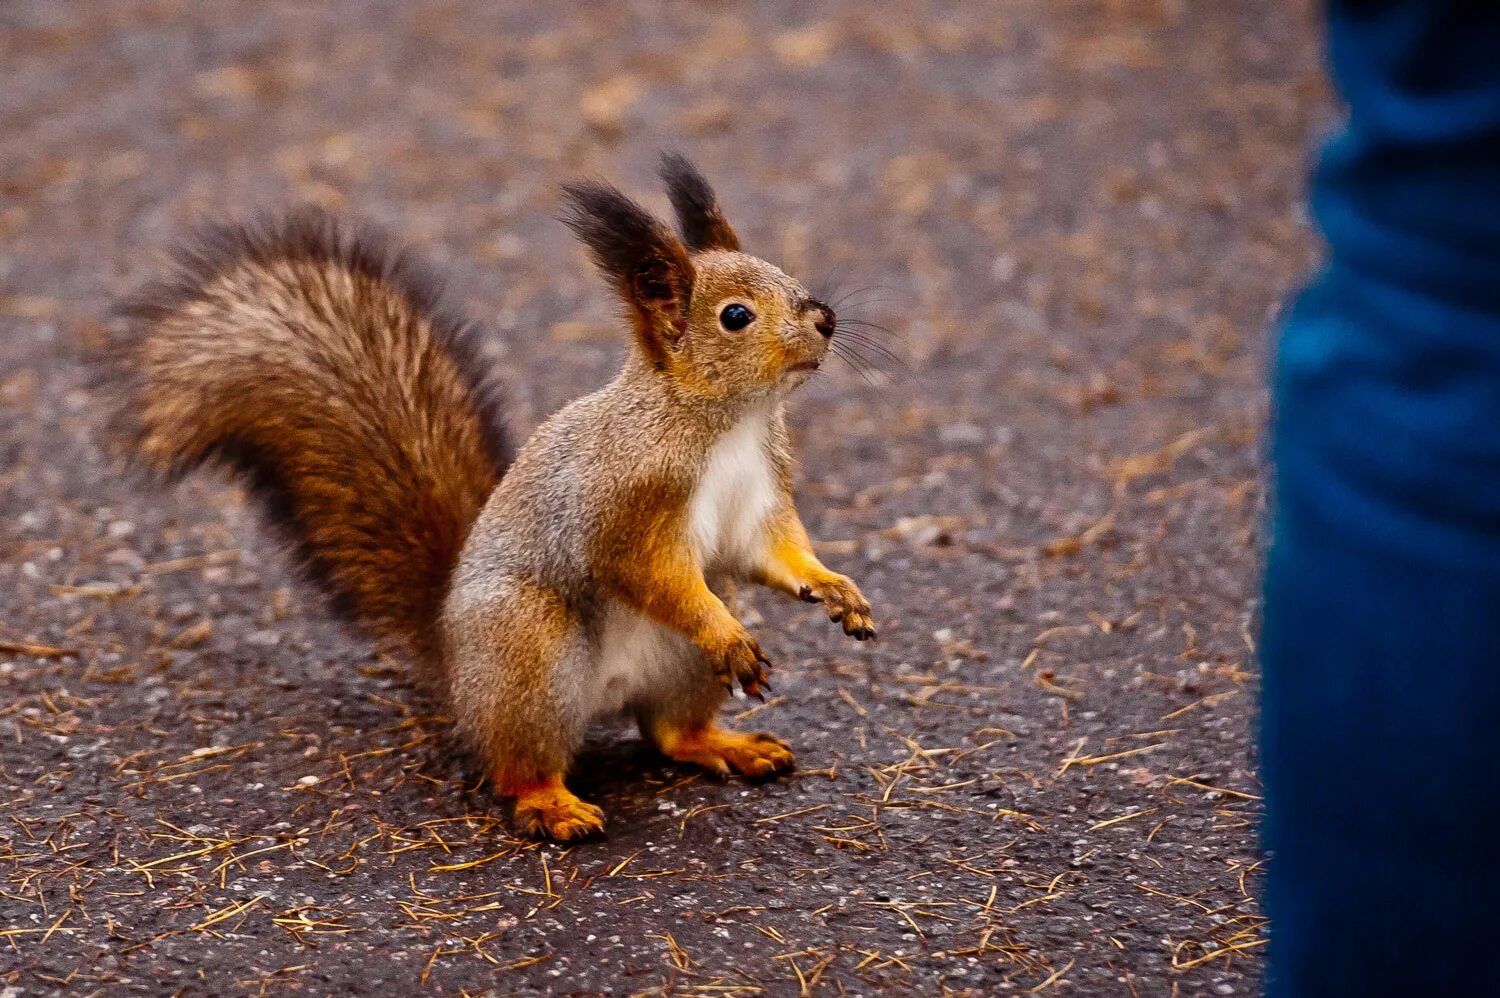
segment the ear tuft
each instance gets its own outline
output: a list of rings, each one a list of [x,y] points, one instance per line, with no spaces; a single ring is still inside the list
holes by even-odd
[[[681,245],[669,229],[635,201],[610,184],[588,180],[563,185],[564,210],[562,220],[588,248],[596,264],[605,275],[617,283],[627,283],[631,273],[648,258],[681,254]]]
[[[659,360],[661,346],[676,343],[685,329],[685,315],[695,273],[685,249],[671,230],[643,207],[611,185],[598,181],[580,181],[563,186],[564,211],[561,219],[589,249],[592,258],[636,316],[638,333],[644,348]]]
[[[688,248],[695,251],[715,249],[737,251],[741,248],[738,237],[717,204],[716,195],[700,171],[681,153],[671,152],[664,155],[658,173],[664,183],[678,220],[678,224]]]

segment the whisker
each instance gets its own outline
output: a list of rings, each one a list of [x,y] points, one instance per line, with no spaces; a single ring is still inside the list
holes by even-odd
[[[838,288],[844,278],[844,268],[841,268],[815,282],[814,287],[815,297],[822,301],[826,302],[830,300],[834,294],[838,293]]]
[[[899,367],[910,372],[911,366],[905,355],[872,338],[858,331],[851,331],[847,330],[843,332],[844,343],[870,351],[886,361]]]
[[[837,309],[843,306],[856,296],[873,292],[887,292],[893,290],[884,286],[866,286],[851,290],[843,295],[835,302],[831,303],[831,307]],[[856,307],[860,304],[868,304],[868,302],[858,303],[850,307]]]
[[[896,369],[897,365],[875,362],[860,353],[847,349],[841,355],[847,363],[871,374],[878,374],[888,379],[892,379],[899,373]]]
[[[847,361],[858,362],[862,367],[871,368],[871,362],[856,350],[854,345],[848,342],[836,342],[830,345],[830,352],[843,358]]]
[[[887,297],[866,297],[854,298],[859,292],[855,292],[831,306],[836,310],[847,309],[862,309],[887,305],[897,302],[897,298]]]
[[[879,387],[871,375],[850,361],[848,358],[841,355],[837,355],[859,378],[872,388]]]
[[[832,354],[842,360],[868,384],[872,387],[878,387],[872,375],[873,369],[868,361],[844,349],[831,348]]]
[[[870,286],[856,288],[846,292],[837,299],[830,301],[830,306],[836,306],[843,303],[854,295],[873,290],[876,290]]]
[[[847,325],[878,332],[899,340],[904,339],[904,334],[897,332],[886,326],[868,320],[841,318],[837,321],[840,326]]]

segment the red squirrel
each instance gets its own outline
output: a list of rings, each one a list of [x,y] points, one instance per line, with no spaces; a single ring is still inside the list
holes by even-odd
[[[591,720],[623,711],[634,716],[644,737],[669,758],[760,779],[793,768],[791,748],[771,734],[731,731],[715,719],[735,683],[752,696],[767,688],[767,657],[724,599],[735,583],[755,583],[822,605],[847,634],[862,640],[876,637],[870,605],[854,582],[819,561],[793,502],[785,400],[820,367],[838,330],[835,312],[777,267],[745,252],[704,177],[684,157],[668,155],[661,169],[680,235],[611,185],[584,181],[564,187],[565,218],[625,307],[633,349],[614,381],[553,414],[513,456],[498,414],[499,388],[474,351],[475,328],[445,307],[422,270],[378,233],[310,209],[251,225],[214,228],[178,253],[174,275],[146,287],[125,306],[128,330],[118,345],[116,370],[133,453],[148,470],[172,478],[209,463],[237,475],[289,537],[308,575],[346,616],[417,664],[444,693],[462,739],[482,760],[497,792],[513,798],[515,824],[526,833],[567,841],[603,831],[603,812],[572,794],[563,781]]]

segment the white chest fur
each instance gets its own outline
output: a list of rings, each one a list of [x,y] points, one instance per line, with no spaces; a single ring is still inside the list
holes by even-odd
[[[776,498],[774,473],[768,453],[769,413],[757,411],[748,415],[716,442],[709,454],[689,510],[688,526],[690,540],[700,565],[705,569],[746,567],[757,561],[765,541],[765,527]]]
[[[775,473],[768,452],[770,416],[766,411],[751,414],[718,440],[709,454],[688,510],[687,529],[694,556],[705,572],[744,570],[756,564],[764,551],[767,523],[776,499]],[[686,670],[706,670],[701,653],[688,638],[649,619],[623,604],[611,602],[605,609],[597,651],[597,670],[592,680],[591,705],[593,716],[609,715],[629,705],[670,694]]]
[[[591,717],[609,716],[632,704],[657,700],[676,689],[686,669],[706,669],[699,652],[686,637],[643,616],[630,607],[611,601],[605,608],[597,652],[596,672],[591,681],[589,711]]]

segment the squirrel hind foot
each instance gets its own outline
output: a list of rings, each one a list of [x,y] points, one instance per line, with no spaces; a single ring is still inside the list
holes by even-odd
[[[738,732],[711,724],[697,729],[657,731],[658,747],[664,755],[676,761],[696,764],[722,776],[735,772],[751,780],[768,779],[791,771],[795,766],[795,757],[789,746],[777,737],[764,732]]]
[[[508,790],[515,798],[513,817],[515,827],[519,833],[532,837],[564,842],[574,841],[601,835],[605,827],[603,811],[599,807],[582,800],[565,787],[560,776],[554,776],[534,785]]]

